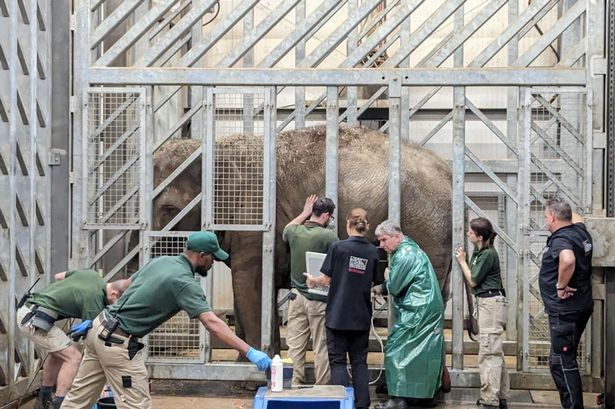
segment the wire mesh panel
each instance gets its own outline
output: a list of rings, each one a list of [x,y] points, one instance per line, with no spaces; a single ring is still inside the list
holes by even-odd
[[[207,133],[208,157],[212,157],[210,179],[212,194],[206,199],[211,201],[206,219],[208,229],[237,229],[260,230],[264,229],[268,218],[268,211],[265,205],[267,187],[265,183],[268,167],[269,155],[265,154],[271,140],[269,123],[270,123],[271,94],[269,89],[260,88],[246,89],[236,89],[210,89],[208,95],[209,104]]]
[[[148,335],[147,348],[148,360],[162,362],[203,362],[203,335],[202,326],[198,320],[190,318],[183,310],[175,315]],[[150,250],[150,259],[162,256],[175,256],[182,253],[185,247],[186,234],[179,233],[170,235],[148,235],[148,242]]]
[[[140,202],[141,147],[144,142],[144,103],[142,90],[120,89],[89,89],[86,112],[87,142],[84,146],[84,158],[85,162],[84,175],[86,197],[84,201],[86,220],[86,227],[105,228],[118,228],[136,226],[141,222],[139,200]]]
[[[524,273],[524,293],[525,361],[524,365],[526,369],[548,369],[548,361],[550,350],[550,340],[547,314],[541,299],[539,285],[539,272],[543,253],[549,233],[544,226],[544,206],[548,199],[557,196],[563,197],[571,204],[573,211],[583,215],[590,210],[591,193],[589,187],[591,180],[591,164],[588,148],[592,146],[588,136],[588,119],[591,115],[586,102],[587,94],[585,89],[547,89],[531,91],[526,100],[524,141],[529,150],[528,154],[529,170],[526,196],[528,210],[523,222],[525,247],[523,267]],[[579,346],[579,364],[582,370],[589,370],[589,355],[585,353],[589,338],[589,330]]]

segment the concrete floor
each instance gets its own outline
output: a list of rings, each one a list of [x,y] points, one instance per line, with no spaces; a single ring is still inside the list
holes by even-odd
[[[248,396],[237,397],[221,396],[185,396],[153,395],[153,409],[252,409],[253,399]],[[514,408],[559,408],[557,392],[548,391],[513,391],[513,398],[509,403],[509,407]],[[459,409],[474,408],[473,402],[475,402],[474,396],[477,396],[478,390],[454,390],[447,398],[446,402],[437,406],[437,408]],[[595,403],[595,394],[585,394],[585,408],[599,408]],[[21,405],[21,409],[32,409],[35,401],[31,400]],[[380,398],[374,397],[373,404],[379,402]]]
[[[153,409],[181,409],[210,408],[247,409],[251,409],[253,400],[249,398],[196,397],[186,396],[153,396]],[[510,402],[509,406],[512,408],[560,408],[558,396],[556,392],[546,391],[517,391],[516,395],[527,394],[529,398],[524,402]],[[451,400],[437,406],[439,408],[459,409],[464,408],[475,408],[473,401],[455,401]],[[595,394],[585,394],[585,408],[599,408],[595,403]],[[468,394],[475,395],[472,392]]]

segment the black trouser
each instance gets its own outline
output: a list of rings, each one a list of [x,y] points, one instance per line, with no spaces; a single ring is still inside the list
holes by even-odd
[[[577,351],[581,336],[591,315],[592,311],[580,312],[553,315],[549,315],[549,324],[551,340],[550,367],[550,371],[559,392],[562,407],[566,409],[578,409],[583,408],[583,401],[581,377],[577,361]]]
[[[358,408],[368,408],[370,405],[370,399],[368,385],[367,357],[369,344],[369,330],[337,330],[326,328],[327,334],[327,342],[329,362],[331,371],[331,384],[338,385],[349,386],[349,378],[347,370],[347,361],[346,356],[349,355],[352,371],[352,380],[355,396],[355,406]]]

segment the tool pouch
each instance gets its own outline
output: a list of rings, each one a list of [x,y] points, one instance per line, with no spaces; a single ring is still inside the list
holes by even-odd
[[[145,345],[143,343],[139,342],[134,338],[130,337],[132,338],[129,340],[128,349],[128,355],[130,360],[132,360],[136,355],[139,351],[143,349]]]
[[[44,307],[38,306],[38,308],[32,310],[33,315],[30,320],[32,326],[45,332],[48,332],[54,325],[58,318],[58,313],[54,311]]]

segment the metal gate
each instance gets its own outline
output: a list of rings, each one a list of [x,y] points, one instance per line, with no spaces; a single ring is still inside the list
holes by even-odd
[[[274,208],[275,132],[316,122],[327,124],[326,194],[337,197],[337,135],[339,123],[365,124],[366,117],[389,135],[391,147],[397,147],[403,138],[429,146],[450,161],[453,169],[453,244],[463,243],[467,217],[484,214],[496,222],[507,291],[519,297],[511,297],[505,351],[516,354],[523,380],[532,370],[547,374],[543,363],[548,344],[535,278],[542,244],[540,206],[554,192],[562,193],[586,214],[601,201],[600,189],[591,189],[592,133],[601,128],[602,97],[591,91],[600,90],[600,62],[605,11],[602,3],[584,0],[534,0],[526,4],[513,1],[423,0],[323,0],[316,2],[297,0],[219,2],[212,0],[143,2],[139,1],[80,1],[75,26],[84,40],[75,50],[76,118],[84,127],[75,134],[75,145],[88,138],[81,109],[88,105],[83,89],[134,86],[143,91],[146,135],[134,164],[126,155],[117,169],[127,172],[135,166],[145,166],[137,193],[129,198],[137,185],[124,185],[113,198],[111,187],[122,183],[116,172],[93,175],[78,169],[74,179],[99,177],[91,198],[95,219],[87,219],[86,200],[79,203],[74,238],[88,230],[88,239],[75,241],[88,251],[75,256],[74,263],[117,252],[120,260],[102,268],[111,276],[123,269],[137,253],[141,259],[179,251],[185,232],[170,233],[184,217],[200,208],[201,227],[211,229],[264,231],[263,271],[273,271]],[[198,325],[180,316],[151,340],[150,361],[156,376],[180,377],[239,378],[245,375],[226,366],[172,365],[177,362],[211,362],[206,336]],[[249,193],[248,211],[232,220],[227,216],[238,209],[221,206],[233,183],[218,183],[232,173],[218,144],[234,131],[260,133],[264,140],[249,149],[258,165],[252,174],[258,188]],[[201,188],[174,219],[154,228],[153,206],[164,189],[201,158]],[[452,277],[453,373],[457,385],[473,385],[478,374],[463,369],[463,329],[464,307],[461,273],[455,264]],[[170,176],[153,186],[152,166],[155,153],[166,141],[192,135],[196,147]],[[391,149],[389,217],[399,218],[399,151]],[[117,199],[127,223],[104,227],[91,222],[105,221]],[[264,307],[263,344],[269,344],[270,307]],[[271,299],[271,277],[265,277],[263,300]],[[136,235],[127,248],[119,249],[121,241]],[[283,33],[276,43],[267,36],[273,32]],[[211,297],[211,282],[202,283]]]
[[[86,91],[83,113],[83,140],[76,144],[74,157],[80,166],[81,181],[78,192],[73,198],[74,217],[81,221],[76,254],[84,261],[81,265],[103,272],[106,280],[112,279],[140,252],[144,254],[144,248],[139,246],[128,247],[131,232],[142,230],[145,221],[149,218],[143,193],[147,182],[147,155],[143,155],[146,137],[145,92],[143,88],[91,88]]]
[[[544,227],[544,205],[548,199],[557,195],[567,199],[576,213],[591,214],[592,170],[592,131],[591,92],[586,88],[563,88],[536,88],[523,90],[523,128],[520,149],[520,218],[521,260],[518,272],[522,280],[522,312],[519,324],[522,344],[521,367],[524,371],[547,369],[550,349],[548,320],[540,295],[538,273],[546,240],[550,233]],[[590,372],[591,354],[591,322],[587,329],[578,354],[580,367],[586,374]]]

